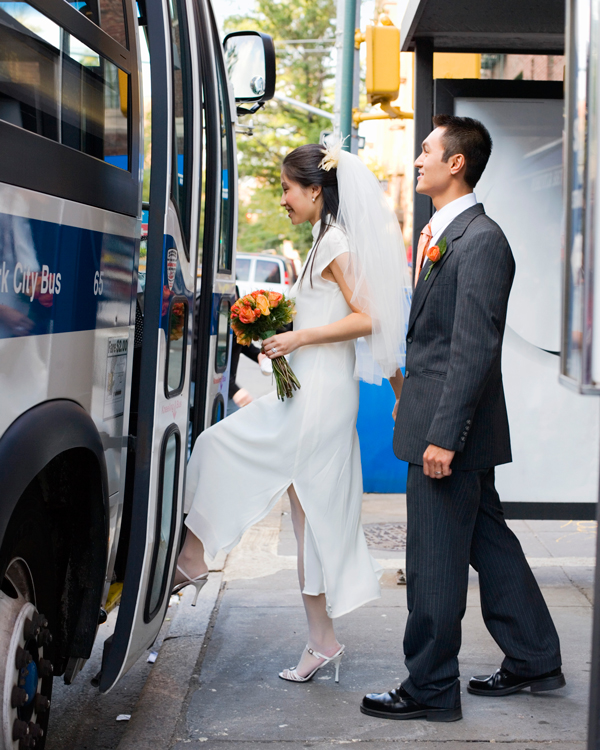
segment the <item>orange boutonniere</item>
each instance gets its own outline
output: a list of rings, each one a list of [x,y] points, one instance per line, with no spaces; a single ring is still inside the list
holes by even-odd
[[[426,254],[431,263],[431,264],[424,279],[426,282],[433,268],[434,264],[438,262],[445,253],[447,249],[447,241],[445,237],[440,240],[439,245],[433,245],[427,249]]]

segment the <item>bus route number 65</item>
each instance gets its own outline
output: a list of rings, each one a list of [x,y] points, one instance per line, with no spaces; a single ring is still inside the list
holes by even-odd
[[[102,295],[103,291],[103,276],[104,272],[100,271],[96,271],[94,275],[94,295],[99,296],[97,295]]]

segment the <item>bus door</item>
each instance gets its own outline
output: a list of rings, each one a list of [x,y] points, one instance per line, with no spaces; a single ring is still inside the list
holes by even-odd
[[[212,12],[208,4],[198,4],[198,15],[201,59],[203,72],[202,83],[204,141],[206,145],[206,166],[203,185],[205,195],[202,234],[202,246],[199,252],[198,273],[197,313],[195,324],[197,346],[195,362],[195,394],[192,421],[192,441],[206,427],[216,423],[225,417],[228,393],[229,356],[231,337],[229,322],[229,310],[235,300],[234,249],[236,226],[235,218],[237,203],[237,172],[234,137],[235,115],[232,111],[220,44]]]
[[[275,54],[273,42],[270,36],[254,31],[233,32],[226,37],[223,51],[210,5],[201,2],[198,15],[201,65],[202,69],[203,132],[206,157],[202,182],[203,200],[198,263],[199,286],[196,305],[194,386],[195,392],[191,417],[191,431],[192,445],[200,432],[219,421],[226,415],[228,397],[230,353],[232,334],[229,324],[229,311],[235,299],[235,252],[237,232],[237,165],[235,141],[235,126],[238,116],[254,113],[275,94]],[[239,107],[239,103],[250,104],[250,109]]]
[[[130,422],[133,431],[127,471],[133,471],[129,541],[121,602],[114,634],[106,641],[99,686],[106,693],[154,641],[160,629],[168,605],[181,532],[190,407],[190,376],[194,340],[193,331],[199,246],[203,248],[203,268],[210,268],[209,278],[220,272],[233,284],[234,205],[229,188],[236,178],[232,120],[227,108],[229,92],[223,67],[219,79],[214,57],[222,61],[210,8],[206,0],[160,0],[144,3],[138,0],[141,30],[148,42],[152,96],[151,124],[151,165],[149,191],[145,285],[142,301],[141,359],[138,371],[136,419]],[[210,338],[211,316],[198,316],[198,349]],[[203,355],[203,390],[194,389],[205,400],[209,376],[207,358]],[[212,303],[213,282],[203,288],[199,303]],[[274,54],[270,82],[274,91]],[[256,89],[264,95],[264,81]],[[227,371],[228,350],[223,358]]]
[[[132,477],[131,520],[122,597],[114,634],[106,641],[99,687],[106,693],[156,639],[168,605],[181,527],[189,404],[191,348],[191,326],[194,302],[199,192],[196,186],[201,172],[198,118],[199,69],[193,52],[196,48],[192,0],[162,0],[139,6],[140,33],[147,39],[150,58],[152,99],[151,118],[151,166],[149,191],[145,288],[138,302],[140,306],[136,335],[141,335],[141,357],[137,375],[137,413],[128,464]]]

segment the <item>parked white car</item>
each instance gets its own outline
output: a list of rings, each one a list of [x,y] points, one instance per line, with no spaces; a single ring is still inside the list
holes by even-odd
[[[297,277],[293,263],[283,256],[253,253],[238,253],[236,257],[236,283],[241,297],[258,289],[277,292],[288,295],[295,282]]]

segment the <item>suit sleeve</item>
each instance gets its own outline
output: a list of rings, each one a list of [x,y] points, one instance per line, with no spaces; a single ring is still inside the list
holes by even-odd
[[[459,453],[464,449],[475,410],[494,367],[501,354],[503,332],[509,295],[514,275],[515,264],[509,246],[501,231],[481,232],[462,250],[457,275],[457,294],[449,363],[441,399],[427,435],[427,442]]]
[[[241,349],[241,353],[242,353],[247,357],[258,364],[258,357],[262,350],[253,344],[248,345],[250,346],[245,346]]]

